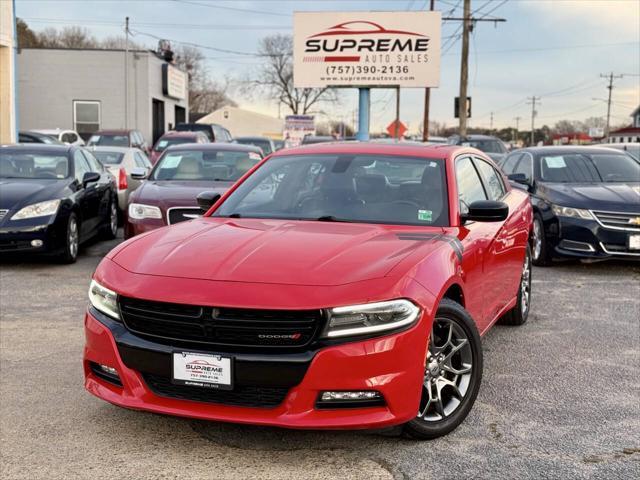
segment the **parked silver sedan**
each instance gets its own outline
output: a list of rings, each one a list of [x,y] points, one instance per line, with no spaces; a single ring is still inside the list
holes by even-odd
[[[137,148],[119,147],[106,147],[93,147],[91,150],[95,157],[115,176],[117,185],[118,197],[118,206],[121,213],[126,212],[129,195],[140,185],[140,180],[132,177],[131,173],[135,169],[139,171],[143,169],[148,173],[151,169],[152,165],[144,152]]]

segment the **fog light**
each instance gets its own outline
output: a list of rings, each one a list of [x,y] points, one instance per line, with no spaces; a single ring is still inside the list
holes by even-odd
[[[378,406],[382,406],[386,403],[381,393],[377,391],[323,391],[320,395],[316,404],[317,408],[356,408]]]
[[[30,242],[32,247],[42,247],[44,243],[42,240],[38,239],[34,240],[33,240]]]
[[[118,376],[118,373],[116,369],[105,365],[99,364],[100,369],[104,372],[113,376]]]
[[[105,365],[93,362],[89,362],[90,369],[96,376],[106,381],[119,387],[122,387],[122,383],[117,371],[115,368]]]

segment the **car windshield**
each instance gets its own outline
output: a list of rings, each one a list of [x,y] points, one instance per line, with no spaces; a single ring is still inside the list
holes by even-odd
[[[99,146],[112,146],[129,147],[129,136],[125,134],[101,134],[99,135],[94,135],[89,139],[88,146],[96,145]]]
[[[366,223],[403,224],[426,226],[448,226],[447,194],[443,160],[396,156],[353,154],[328,154],[324,155],[287,156],[275,157],[268,161],[237,188],[212,216],[229,216]]]
[[[66,178],[69,174],[69,162],[67,156],[53,153],[20,150],[19,152],[13,151],[0,151],[0,178],[48,179],[59,179]]]
[[[256,146],[260,148],[265,156],[271,154],[272,150],[270,142],[266,140],[254,139],[244,139],[240,138],[242,139],[237,139],[237,143],[241,144],[250,145]]]
[[[260,155],[254,152],[222,150],[176,150],[165,152],[151,174],[150,179],[161,181],[173,180],[216,181],[235,181],[261,160]]]
[[[99,151],[92,151],[93,155],[103,164],[105,165],[109,164],[113,165],[120,164],[124,157],[124,153],[119,152]]]
[[[461,145],[476,148],[486,153],[505,153],[506,150],[502,143],[496,140],[466,140],[461,142]]]
[[[596,154],[570,153],[566,154],[541,156],[541,180],[548,182],[561,183],[593,183],[640,182],[640,163],[630,156],[625,154],[608,153]]]
[[[154,147],[154,152],[162,152],[168,147],[174,145],[181,144],[196,143],[196,137],[174,137],[172,138],[164,138],[159,140]]]

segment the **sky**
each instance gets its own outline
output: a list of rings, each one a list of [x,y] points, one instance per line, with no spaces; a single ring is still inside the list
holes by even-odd
[[[623,74],[615,80],[612,95],[612,125],[630,124],[630,113],[640,104],[640,0],[471,0],[473,16],[506,18],[504,23],[479,22],[474,29],[470,43],[468,94],[472,97],[471,127],[490,127],[493,112],[493,128],[514,127],[518,116],[521,129],[530,128],[531,106],[527,104],[527,97],[541,97],[535,125],[552,125],[561,119],[576,120],[606,116],[607,81],[601,74]],[[181,42],[254,53],[261,38],[272,33],[292,33],[292,12],[297,11],[399,11],[428,9],[428,0],[57,0],[16,0],[16,11],[34,30],[71,25],[85,26],[98,38],[123,34],[124,18],[129,15],[135,42],[154,48],[157,42],[151,35],[172,40],[174,45]],[[431,90],[431,119],[452,126],[458,124],[453,115],[453,103],[459,89],[461,42],[459,38],[460,22],[443,22],[442,37],[455,36],[443,42],[439,88]],[[203,48],[209,72],[214,79],[229,79],[233,87],[259,69],[260,58],[222,53]],[[395,118],[395,92],[387,89],[372,90],[371,131],[380,131]],[[412,133],[418,129],[423,115],[424,89],[401,89],[400,117]],[[351,122],[357,109],[357,89],[340,89],[340,105],[323,107],[319,120],[330,117]],[[248,97],[235,87],[230,94],[241,107],[275,116],[279,113],[277,101]],[[435,8],[447,16],[462,16],[462,0],[435,0]]]

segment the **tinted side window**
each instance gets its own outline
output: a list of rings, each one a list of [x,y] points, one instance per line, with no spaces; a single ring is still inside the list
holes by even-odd
[[[517,162],[523,154],[519,153],[509,155],[502,164],[501,169],[508,175],[512,173],[515,166]]]
[[[104,171],[104,167],[103,166],[91,153],[87,151],[82,152],[87,160],[88,163],[92,172],[95,172],[100,173]]]
[[[532,158],[529,154],[524,154],[521,158],[515,169],[513,173],[520,173],[525,174],[530,181],[532,179],[533,167]]]
[[[494,168],[488,163],[480,159],[476,159],[476,164],[484,181],[488,191],[489,196],[491,200],[498,200],[502,198],[505,192],[505,189],[501,178]]]
[[[473,202],[479,200],[486,200],[487,198],[483,185],[473,164],[469,157],[465,157],[457,160],[455,166],[460,204],[460,208],[462,212],[467,211],[467,207]]]
[[[86,159],[80,150],[77,150],[74,154],[74,173],[75,177],[78,182],[82,183],[83,178],[85,173],[90,172],[91,170],[88,163]]]

